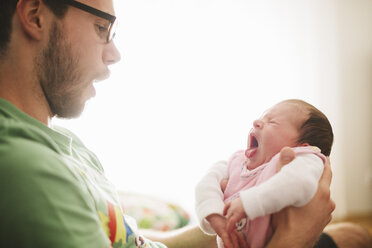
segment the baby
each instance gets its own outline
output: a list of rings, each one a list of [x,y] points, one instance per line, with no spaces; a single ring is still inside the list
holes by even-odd
[[[315,194],[326,160],[325,156],[329,156],[333,141],[333,135],[332,128],[326,116],[313,106],[301,100],[292,99],[280,102],[265,112],[261,118],[253,122],[253,127],[249,133],[247,150],[234,153],[229,161],[216,163],[202,179],[198,184],[195,191],[196,199],[196,213],[202,230],[208,234],[217,234],[222,236],[217,239],[220,248],[225,246],[230,247],[231,241],[223,232],[231,233],[235,227],[240,239],[243,238],[250,248],[264,247],[265,243],[271,238],[272,232],[270,224],[270,215],[288,206],[302,206],[307,204]],[[279,152],[285,146],[292,147],[297,157],[282,168],[278,167]]]

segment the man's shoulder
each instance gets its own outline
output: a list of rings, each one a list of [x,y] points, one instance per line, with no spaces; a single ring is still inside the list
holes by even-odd
[[[17,121],[10,119],[0,119],[0,170],[8,168],[14,170],[29,170],[40,168],[44,165],[52,166],[61,164],[64,160],[64,157],[61,152],[59,147],[53,139],[45,132],[41,129],[23,122]]]
[[[10,118],[0,118],[0,145],[7,145],[11,142],[16,142],[17,145],[20,145],[34,143],[39,143],[45,146],[48,146],[54,150],[58,150],[58,149],[53,139],[47,131],[45,131],[49,128],[40,123],[37,125],[23,121],[18,120]]]
[[[30,139],[19,137],[6,137],[0,137],[0,170],[18,170],[23,172],[38,169],[42,169],[44,166],[53,167],[53,165],[60,165],[63,161],[63,157],[54,150],[47,146],[43,144]]]

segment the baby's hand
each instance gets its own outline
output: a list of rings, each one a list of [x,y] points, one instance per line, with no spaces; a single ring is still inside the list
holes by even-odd
[[[243,218],[247,217],[242,204],[240,197],[238,197],[231,201],[226,204],[223,213],[227,219],[227,232],[230,233],[235,229],[236,225],[236,223],[242,219]]]

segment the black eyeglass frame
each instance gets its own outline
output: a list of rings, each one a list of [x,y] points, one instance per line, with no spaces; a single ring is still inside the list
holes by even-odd
[[[115,30],[113,30],[117,23],[117,21],[116,16],[110,15],[112,14],[107,13],[95,8],[74,0],[57,0],[62,3],[66,4],[84,11],[89,13],[107,20],[111,23],[110,24],[107,31],[108,31],[106,39],[107,44],[108,43],[114,38],[115,34]]]

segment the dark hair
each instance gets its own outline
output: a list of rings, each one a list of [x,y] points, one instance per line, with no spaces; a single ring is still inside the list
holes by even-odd
[[[0,34],[0,57],[4,55],[6,51],[8,44],[10,40],[12,29],[12,18],[15,12],[16,7],[19,0],[0,0],[0,21],[1,25]],[[68,6],[62,3],[57,0],[43,0],[43,2],[58,18],[62,18],[65,14]]]
[[[328,156],[330,155],[334,137],[331,125],[327,118],[322,112],[312,105],[304,101],[295,99],[283,101],[286,102],[297,104],[301,107],[305,108],[306,111],[308,111],[308,117],[300,127],[299,130],[300,134],[299,136],[298,143],[301,144],[307,143],[310,145],[315,146],[321,149],[321,151],[324,155]]]

